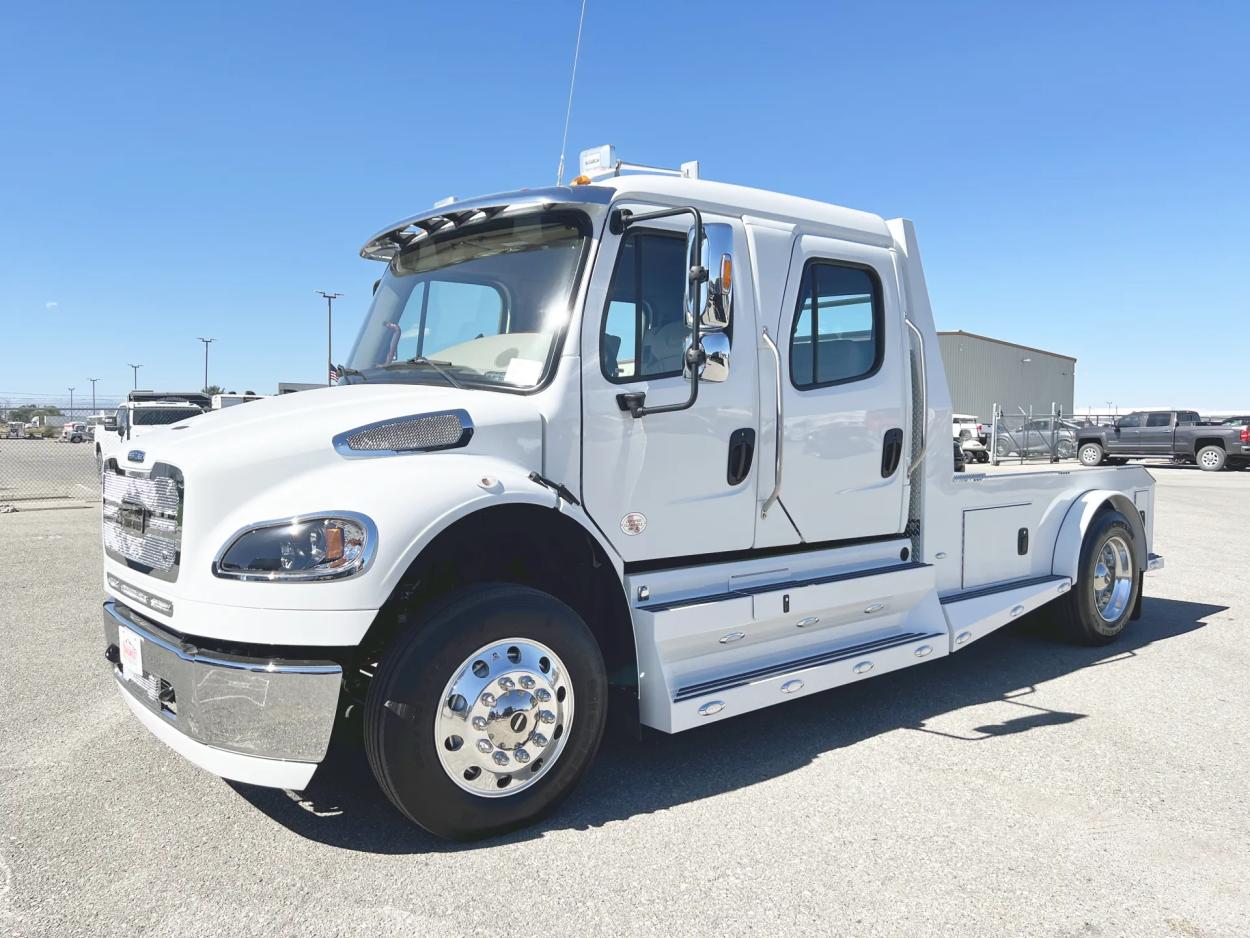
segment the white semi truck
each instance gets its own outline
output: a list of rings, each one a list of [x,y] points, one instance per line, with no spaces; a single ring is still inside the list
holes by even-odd
[[[833,205],[661,171],[635,173],[601,157],[599,178],[446,204],[383,229],[361,250],[385,270],[338,386],[259,401],[158,430],[105,461],[103,517],[106,656],[126,704],[153,734],[196,764],[227,779],[300,791],[311,782],[338,720],[361,713],[367,756],[382,790],[405,816],[440,836],[473,839],[527,824],[550,809],[577,783],[599,748],[609,704],[633,722],[670,734],[953,654],[1030,611],[1049,604],[1059,627],[1085,643],[1112,642],[1140,612],[1143,573],[1163,562],[1152,553],[1153,479],[1142,467],[1114,467],[990,476],[952,471],[950,401],[912,224]]]

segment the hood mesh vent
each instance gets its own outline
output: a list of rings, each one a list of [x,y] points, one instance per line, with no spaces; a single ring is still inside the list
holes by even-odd
[[[441,412],[408,416],[359,427],[336,436],[333,443],[340,454],[348,457],[423,452],[461,447],[467,444],[472,435],[474,425],[465,410],[453,410]]]

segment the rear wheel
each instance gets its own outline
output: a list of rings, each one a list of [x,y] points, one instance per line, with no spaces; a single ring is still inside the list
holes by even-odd
[[[1079,460],[1081,464],[1090,467],[1099,465],[1102,461],[1104,456],[1104,451],[1102,446],[1096,443],[1088,442],[1081,445],[1079,449]]]
[[[1141,579],[1136,557],[1134,532],[1127,518],[1118,511],[1106,511],[1096,517],[1086,534],[1081,550],[1077,579],[1070,591],[1056,603],[1061,622],[1071,637],[1085,644],[1100,645],[1109,643],[1121,634],[1133,613],[1140,589]]]
[[[1196,463],[1203,471],[1219,471],[1223,469],[1226,461],[1226,453],[1221,446],[1210,445],[1201,448],[1196,455]]]
[[[387,797],[403,814],[432,833],[454,839],[473,839],[501,833],[530,823],[545,814],[572,790],[597,753],[606,717],[607,684],[603,660],[596,640],[577,613],[554,597],[530,588],[505,583],[468,588],[432,609],[421,624],[398,639],[382,661],[367,695],[365,723],[366,752],[375,775]]]

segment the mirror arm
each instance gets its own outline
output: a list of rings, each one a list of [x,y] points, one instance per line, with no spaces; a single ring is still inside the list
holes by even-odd
[[[634,213],[627,209],[619,209],[612,212],[609,219],[609,229],[615,234],[622,234],[629,226],[642,222],[679,215],[688,214],[693,215],[696,250],[703,242],[703,224],[701,212],[693,206],[687,206],[640,213]],[[633,418],[637,419],[647,415],[680,411],[692,408],[698,399],[699,371],[695,367],[690,374],[690,393],[687,401],[653,407],[644,407],[645,393],[621,394],[617,396],[618,405],[623,411],[628,410]],[[700,335],[701,315],[697,309],[692,314],[691,350],[700,350]],[[693,285],[701,283],[708,278],[707,268],[697,264],[690,268],[688,277]]]

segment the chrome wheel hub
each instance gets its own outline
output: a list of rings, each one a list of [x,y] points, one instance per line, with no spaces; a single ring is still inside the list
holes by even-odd
[[[464,661],[444,689],[434,725],[435,744],[443,769],[459,787],[482,797],[498,797],[514,794],[535,783],[554,763],[563,749],[573,716],[573,689],[561,660],[542,643],[515,638],[486,645]]]
[[[1091,587],[1096,608],[1101,618],[1108,623],[1116,622],[1124,613],[1132,593],[1133,585],[1132,555],[1129,546],[1121,536],[1113,535],[1103,545],[1099,552],[1091,581]]]

